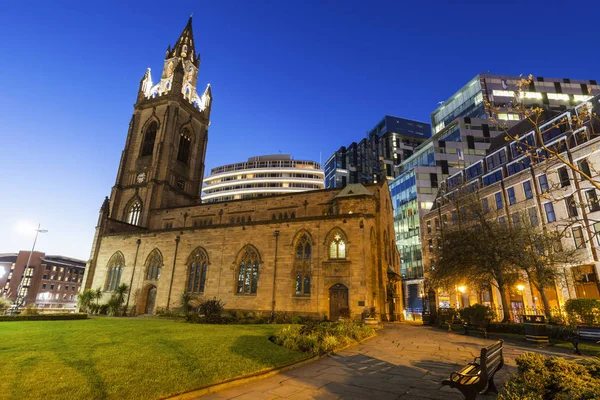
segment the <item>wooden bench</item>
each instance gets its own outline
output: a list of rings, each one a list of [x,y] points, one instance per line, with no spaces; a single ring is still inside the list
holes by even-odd
[[[488,339],[488,334],[489,322],[485,322],[480,324],[472,324],[465,322],[464,321],[463,326],[465,330],[464,335],[470,335],[469,330],[470,329],[475,329],[481,331],[484,335],[485,338]]]
[[[474,361],[468,364],[459,371],[451,373],[450,379],[442,381],[442,384],[458,389],[465,397],[468,400],[474,400],[481,391],[486,389],[484,393],[498,393],[493,379],[496,372],[501,369],[504,364],[503,355],[503,340],[499,341],[485,348],[481,349],[480,357],[475,358]]]
[[[598,343],[600,340],[600,327],[586,326],[577,326],[575,334],[571,339],[572,345],[573,343],[574,350],[576,354],[581,355],[581,354],[578,348],[580,340],[591,341]]]

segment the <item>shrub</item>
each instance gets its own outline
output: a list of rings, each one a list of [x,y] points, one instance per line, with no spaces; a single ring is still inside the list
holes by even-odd
[[[575,299],[570,299],[565,302],[565,309],[568,314],[569,323],[573,325],[579,324],[592,325],[599,323],[600,301],[594,299],[579,298]]]
[[[303,326],[287,326],[278,331],[270,340],[279,345],[293,350],[297,350],[317,355],[328,353],[338,348],[361,340],[370,336],[374,335],[375,331],[371,328],[363,325],[350,322],[310,322]]]
[[[351,318],[351,312],[349,307],[342,307],[344,308],[340,308],[339,313],[340,311],[340,317],[343,318],[347,319]]]
[[[107,311],[108,315],[112,316],[116,316],[120,315],[120,312],[121,304],[118,298],[117,297],[113,297],[108,301],[107,306]]]
[[[84,312],[88,312],[93,300],[96,298],[96,292],[90,289],[87,289],[82,292],[78,294],[77,299],[78,297],[78,305],[81,311]]]
[[[39,310],[33,306],[29,305],[31,306],[26,306],[22,312],[21,313],[22,315],[27,316],[34,316],[39,315]]]
[[[5,298],[0,298],[0,315],[4,314],[10,307],[12,304],[13,303],[9,300]]]
[[[524,335],[524,325],[515,323],[490,323],[488,327],[488,332],[500,333],[519,334]]]
[[[101,305],[100,305],[98,310],[98,314],[102,315],[106,315],[108,314],[109,306],[108,304],[103,304]]]
[[[573,399],[596,399],[600,397],[600,380],[598,376],[600,369],[600,362],[596,360],[582,364],[559,357],[553,357],[547,358],[539,353],[526,353],[516,359],[518,372],[510,376],[498,398],[504,400],[528,399],[532,400]]]
[[[162,307],[158,307],[155,312],[154,314],[157,316],[170,318],[177,317],[181,314],[176,311],[170,310]],[[190,315],[193,312],[189,312]],[[187,317],[186,320],[188,319]]]
[[[457,312],[454,308],[441,308],[439,309],[438,310],[438,316],[440,324],[444,324],[448,321],[452,321],[453,323],[458,313]]]
[[[212,323],[216,323],[220,322],[221,316],[224,309],[224,303],[219,299],[213,298],[212,300],[208,300],[201,302],[198,308],[198,312],[203,318],[206,322]]]
[[[495,314],[490,307],[480,304],[473,304],[472,306],[466,307],[459,311],[460,317],[463,321],[467,322],[473,325],[480,325],[491,322],[495,318]]]

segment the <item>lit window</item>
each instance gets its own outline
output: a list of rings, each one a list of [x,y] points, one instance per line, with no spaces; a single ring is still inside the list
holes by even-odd
[[[584,102],[589,100],[594,96],[584,95],[574,95],[574,101],[579,102]]]
[[[258,253],[252,246],[246,246],[245,251],[242,252],[242,256],[238,264],[238,275],[237,294],[257,294],[257,287],[260,258]]]
[[[127,223],[134,225],[138,225],[140,221],[142,207],[141,203],[137,200],[134,201],[129,210]]]
[[[338,232],[334,237],[330,244],[330,258],[333,259],[342,259],[346,257],[345,250],[345,243],[340,234]]]
[[[520,95],[521,98],[538,99],[542,99],[542,93],[534,92],[521,92]]]
[[[570,100],[568,94],[556,93],[547,93],[547,96],[549,100],[553,100],[568,101]]]
[[[502,97],[514,97],[515,93],[514,91],[504,90],[493,90],[492,92],[493,96]]]

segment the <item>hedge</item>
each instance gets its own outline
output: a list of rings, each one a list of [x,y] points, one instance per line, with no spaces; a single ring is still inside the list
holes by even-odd
[[[17,321],[42,321],[65,320],[73,320],[88,319],[88,313],[54,313],[52,314],[30,315],[10,315],[0,316],[0,322]]]

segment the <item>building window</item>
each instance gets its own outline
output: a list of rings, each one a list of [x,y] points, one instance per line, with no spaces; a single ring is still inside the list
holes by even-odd
[[[296,244],[296,253],[295,270],[296,274],[295,287],[295,295],[310,295],[311,268],[312,248],[312,244],[309,235],[303,232]]]
[[[346,246],[345,242],[340,234],[336,233],[333,239],[330,243],[329,248],[330,249],[329,253],[330,259],[342,259],[346,258]]]
[[[572,194],[569,196],[565,198],[565,203],[567,211],[568,216],[571,217],[577,217],[578,215],[577,205]]]
[[[47,284],[45,283],[43,284],[42,285],[42,289],[46,289]]]
[[[489,207],[488,200],[487,198],[483,198],[482,201],[482,208],[484,213],[487,213],[489,211]]]
[[[296,247],[296,259],[300,260],[305,259],[310,259],[311,257],[311,244],[309,239],[307,235],[303,235],[299,241]]]
[[[582,227],[578,226],[573,228],[572,227],[572,232],[575,245],[577,249],[585,248],[585,240],[584,240]]]
[[[538,177],[538,181],[540,186],[540,191],[543,193],[548,193],[549,191],[549,186],[547,178],[548,177],[544,174],[543,174]]]
[[[591,171],[587,159],[583,159],[583,160],[578,161],[578,166],[579,170],[589,177],[591,178]]]
[[[130,205],[127,222],[130,224],[135,225],[139,225],[141,216],[142,206],[139,200],[135,200],[131,206]]]
[[[593,224],[594,230],[594,236],[596,237],[596,241],[599,246],[600,244],[600,222],[596,222]]]
[[[432,231],[431,225],[431,221],[429,219],[426,223],[427,234],[428,233],[429,235]]]
[[[588,201],[588,205],[590,212],[600,211],[600,203],[599,205],[597,194],[595,189],[593,189],[591,190],[586,191],[586,196]]]
[[[296,295],[310,295],[310,276],[306,275],[307,276],[297,275],[296,278],[295,287],[295,291]]]
[[[528,212],[531,226],[538,226],[539,223],[538,220],[537,212],[535,207],[533,207],[528,209]]]
[[[524,193],[526,199],[530,199],[533,198],[533,194],[531,185],[531,181],[528,180],[523,183],[523,187]]]
[[[510,205],[514,205],[517,202],[515,192],[514,187],[511,187],[507,189],[507,193]]]
[[[544,204],[544,208],[546,216],[546,219],[548,223],[555,222],[556,220],[555,212],[554,211],[553,204],[550,202]]]
[[[158,249],[154,249],[147,258],[146,263],[146,280],[156,280],[160,278],[163,262],[162,255]]]
[[[180,135],[178,152],[177,159],[183,163],[187,164],[189,160],[190,149],[191,143],[191,137],[190,133],[188,129],[184,129]]]
[[[558,169],[558,172],[561,188],[563,188],[571,185],[568,172],[566,167],[562,167]]]
[[[258,253],[254,247],[250,246],[246,246],[241,253],[242,255],[238,264],[238,271],[237,294],[256,294],[259,275],[259,268],[260,258]]]
[[[455,224],[458,222],[458,216],[457,211],[452,211],[451,214],[452,223]],[[431,233],[430,231],[429,233]]]
[[[141,153],[141,157],[150,156],[152,155],[155,142],[156,135],[158,127],[158,125],[155,121],[150,124],[145,133],[144,136]]]
[[[109,292],[115,290],[119,286],[122,273],[125,266],[124,258],[122,252],[116,252],[110,259],[108,265],[108,270],[106,282],[105,287],[105,291]],[[53,289],[55,285],[51,285],[51,289]]]
[[[499,193],[496,193],[495,196],[496,206],[498,210],[502,209],[503,208],[503,204],[502,195],[499,191]]]
[[[203,293],[205,288],[208,260],[207,252],[202,247],[198,247],[189,256],[187,264],[189,268],[188,279],[188,284],[187,291],[191,293]]]

